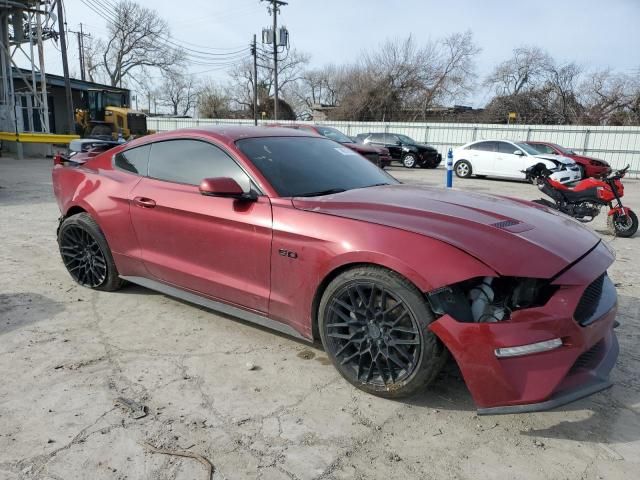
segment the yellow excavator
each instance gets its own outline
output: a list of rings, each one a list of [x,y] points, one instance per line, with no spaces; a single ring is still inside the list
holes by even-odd
[[[76,109],[75,114],[76,133],[84,138],[94,138],[104,140],[116,140],[120,138],[129,139],[153,133],[147,129],[147,119],[146,114],[132,110],[128,105],[128,95],[116,90],[98,89],[90,89],[83,93],[83,108]]]

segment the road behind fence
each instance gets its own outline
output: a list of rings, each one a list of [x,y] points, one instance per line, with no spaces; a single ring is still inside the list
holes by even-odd
[[[443,152],[475,140],[490,139],[533,140],[554,142],[582,154],[606,160],[616,169],[630,164],[632,174],[636,179],[640,174],[640,127],[574,126],[470,124],[440,123],[368,122],[337,121],[295,122],[281,121],[280,124],[293,123],[317,124],[337,128],[349,136],[370,132],[391,132],[405,134],[420,142],[429,143]],[[148,126],[152,130],[165,131],[182,128],[212,125],[253,125],[252,120],[232,119],[204,119],[149,117]],[[259,122],[263,124],[272,122]]]

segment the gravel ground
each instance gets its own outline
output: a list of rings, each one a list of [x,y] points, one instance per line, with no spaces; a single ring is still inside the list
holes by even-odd
[[[61,264],[54,235],[58,211],[50,187],[50,160],[16,160],[0,158],[0,373],[0,479],[206,479],[206,467],[193,458],[151,452],[144,442],[159,448],[201,455],[215,466],[213,478],[244,479],[482,479],[486,478],[555,479],[636,478],[640,467],[640,357],[638,350],[640,319],[639,237],[623,240],[606,235],[603,216],[591,226],[616,250],[618,258],[609,273],[619,285],[620,354],[612,389],[547,413],[479,417],[455,365],[448,366],[429,391],[409,401],[387,401],[360,392],[341,379],[321,349],[132,285],[116,293],[95,292],[75,285]],[[455,180],[458,188],[530,198],[539,196],[532,185],[502,180]],[[445,172],[391,168],[391,173],[406,182],[442,186]],[[625,181],[628,204],[640,210],[640,181]],[[129,400],[145,405],[149,412],[142,418],[127,406]]]

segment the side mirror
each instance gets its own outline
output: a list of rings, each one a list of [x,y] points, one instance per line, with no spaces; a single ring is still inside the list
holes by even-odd
[[[523,152],[522,151],[518,149],[513,152],[514,155],[522,156],[523,154]]]
[[[396,145],[401,146],[402,144],[403,143],[399,140],[395,142]]]
[[[235,199],[245,201],[253,201],[257,200],[257,195],[254,191],[244,192],[241,186],[234,179],[226,177],[217,177],[215,178],[207,178],[202,180],[199,187],[199,190],[202,195],[220,197],[234,198]]]

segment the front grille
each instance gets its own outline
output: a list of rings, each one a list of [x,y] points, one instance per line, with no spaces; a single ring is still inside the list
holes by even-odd
[[[570,373],[574,373],[576,371],[580,369],[590,369],[594,367],[595,362],[597,362],[601,355],[604,347],[604,342],[602,339],[587,351],[580,355],[572,367]]]
[[[578,323],[583,324],[589,321],[594,314],[598,306],[602,294],[604,281],[607,273],[605,272],[588,286],[585,290],[574,313],[574,318]]]
[[[139,113],[129,113],[127,116],[128,126],[130,131],[132,135],[145,135],[147,132],[147,126],[146,115]]]

